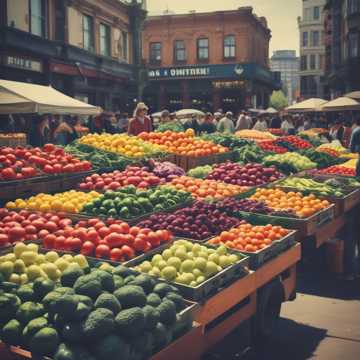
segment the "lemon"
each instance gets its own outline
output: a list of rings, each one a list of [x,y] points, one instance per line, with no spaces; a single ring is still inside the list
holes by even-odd
[[[16,207],[16,206],[15,202],[10,201],[10,203],[9,201],[6,205],[6,208],[11,209],[15,209]]]

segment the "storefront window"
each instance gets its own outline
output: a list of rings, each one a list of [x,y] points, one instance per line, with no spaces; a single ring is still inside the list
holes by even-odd
[[[186,61],[186,55],[185,42],[182,40],[176,40],[174,45],[174,49],[175,61],[178,62],[182,62]]]
[[[234,58],[235,56],[236,45],[235,44],[235,36],[233,35],[229,35],[224,38],[224,57],[227,58]]]
[[[46,0],[30,0],[29,2],[30,24],[30,32],[35,35],[43,37],[47,36],[46,35],[46,7],[47,3]]]
[[[100,24],[100,54],[104,56],[109,56],[111,55],[110,50],[110,46],[111,42],[110,37],[110,28],[109,26],[104,24]]]
[[[93,19],[92,17],[87,15],[83,15],[83,39],[84,49],[85,49],[89,51],[94,51],[94,40],[93,23]]]
[[[155,43],[150,43],[150,63],[154,64],[158,64],[161,63],[161,43],[159,42],[153,42]]]
[[[208,38],[201,38],[197,40],[197,54],[198,60],[208,60],[209,56],[209,43]]]

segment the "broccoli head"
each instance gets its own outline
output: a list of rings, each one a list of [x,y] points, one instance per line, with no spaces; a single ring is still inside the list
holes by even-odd
[[[149,305],[145,305],[147,306],[144,306],[142,310],[143,310],[145,317],[145,329],[150,331],[151,330],[156,327],[157,324],[160,320],[160,316],[159,311],[155,308]]]
[[[16,296],[17,295],[12,294],[5,293],[0,295],[0,325],[7,323],[10,320],[14,317],[21,303],[20,299]]]
[[[145,328],[145,317],[144,313],[142,309],[138,307],[133,307],[119,312],[115,319],[117,329],[120,334],[124,336],[135,336],[141,334]]]
[[[55,301],[54,308],[55,312],[59,314],[64,318],[70,320],[74,317],[77,309],[78,303],[75,295],[71,295],[65,294],[61,296]]]
[[[87,296],[94,300],[96,300],[98,296],[102,293],[102,288],[101,281],[93,276],[92,274],[87,274],[89,275],[84,275],[78,278],[75,283],[74,285],[74,289],[76,293],[76,294],[83,295]]]
[[[112,311],[103,308],[99,308],[91,312],[86,319],[83,324],[83,332],[85,336],[89,339],[97,339],[108,335],[112,333],[114,329],[115,325],[114,315],[113,315]]]
[[[16,313],[16,319],[18,320],[24,325],[28,324],[31,320],[41,316],[46,313],[45,312],[43,305],[37,303],[31,302],[26,302],[22,304],[21,304],[17,312]]]
[[[126,285],[114,291],[114,294],[119,301],[121,305],[123,308],[138,307],[143,307],[146,303],[146,296],[144,291],[140,286],[134,285]]]
[[[29,343],[29,346],[32,353],[40,356],[51,355],[56,351],[59,344],[59,337],[57,332],[54,328],[46,327],[40,330],[34,334]]]
[[[176,321],[176,307],[173,301],[166,299],[167,300],[163,300],[161,304],[157,307],[160,317],[160,321],[166,325],[171,325],[175,323]]]
[[[17,290],[16,293],[16,294],[20,299],[22,302],[33,301],[35,300],[35,296],[33,288],[33,286],[29,284],[28,284],[20,286]]]
[[[33,288],[36,300],[41,301],[49,292],[53,291],[55,287],[55,283],[53,280],[47,279],[38,278],[34,281],[33,286]]]
[[[73,287],[73,286],[76,281],[80,276],[84,275],[84,272],[79,265],[74,263],[75,264],[70,264],[64,271],[61,276],[60,280],[62,285],[68,287]]]
[[[158,294],[152,293],[147,296],[147,305],[149,305],[155,307],[156,307],[161,304],[161,299]]]
[[[44,317],[37,317],[39,318],[32,319],[26,326],[23,330],[22,334],[24,342],[24,343],[28,345],[30,340],[35,334],[37,332],[43,328],[48,326],[48,320]]]
[[[119,313],[121,309],[121,305],[117,298],[114,295],[106,293],[102,293],[97,299],[95,303],[95,308],[105,308],[111,310],[115,316]]]
[[[91,276],[92,276],[95,278],[100,280],[103,290],[107,291],[112,293],[114,290],[114,280],[112,274],[104,270],[96,269],[95,270],[91,272]]]
[[[151,278],[151,277],[147,275],[142,274],[137,276],[136,276],[134,280],[129,284],[133,285],[137,285],[141,287],[142,287],[146,294],[150,294],[153,290],[155,285],[155,280]]]
[[[23,327],[19,321],[15,319],[11,319],[1,330],[0,333],[0,337],[1,339],[5,344],[12,345],[16,346],[21,344],[22,340],[22,335]]]
[[[130,346],[120,337],[116,335],[109,335],[98,342],[95,346],[94,351],[95,349],[96,358],[99,360],[107,360],[111,359],[126,360],[130,360]]]

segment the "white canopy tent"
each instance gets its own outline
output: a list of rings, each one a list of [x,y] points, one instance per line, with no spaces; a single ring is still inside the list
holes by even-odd
[[[319,111],[321,106],[324,105],[327,101],[323,99],[317,98],[313,98],[297,103],[286,108],[287,111],[294,112],[310,112]]]
[[[336,111],[360,110],[360,103],[357,101],[353,99],[346,97],[340,97],[338,98],[333,100],[329,102],[328,102],[321,106],[321,110],[325,112]]]
[[[0,78],[0,114],[40,113],[63,114],[95,115],[101,112],[100,108],[80,101],[70,97],[56,90],[50,86],[46,86],[13,81],[1,80]]]
[[[345,97],[355,99],[353,100],[358,100],[359,102],[360,98],[360,91],[355,91],[348,93],[344,95]]]
[[[278,110],[274,109],[276,108],[270,107],[266,109],[265,112],[265,113],[270,114],[274,114],[278,113]]]
[[[183,109],[176,112],[176,116],[180,117],[184,117],[193,115],[193,114],[201,116],[204,116],[205,114],[205,113],[199,110],[193,109]]]

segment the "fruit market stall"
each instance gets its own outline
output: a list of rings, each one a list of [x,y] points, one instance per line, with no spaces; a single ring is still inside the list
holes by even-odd
[[[78,179],[71,190],[51,193],[45,189],[32,196],[13,197],[0,212],[0,338],[5,345],[0,351],[1,358],[14,360],[14,355],[27,358],[49,357],[56,360],[66,357],[100,360],[113,358],[121,353],[124,360],[155,360],[187,358],[197,360],[241,324],[246,339],[262,339],[270,334],[279,315],[282,302],[296,299],[296,264],[305,254],[310,243],[315,250],[323,245],[345,226],[359,204],[360,184],[354,177],[333,175],[333,180],[320,173],[337,165],[350,170],[357,158],[341,149],[333,149],[333,145],[316,147],[306,139],[281,135],[245,133],[244,138],[216,134],[197,139],[192,132],[164,131],[135,137],[124,135],[90,134],[68,147],[70,155],[64,155],[74,168],[77,163],[92,161],[103,164],[119,161],[116,165],[98,166],[96,173]],[[23,164],[49,177],[59,170],[51,156],[54,150],[49,147],[30,151]],[[177,162],[176,157],[199,159],[192,170]],[[173,154],[172,162],[161,160],[158,154]],[[233,162],[221,157],[231,152]],[[12,156],[2,155],[13,164]]]

